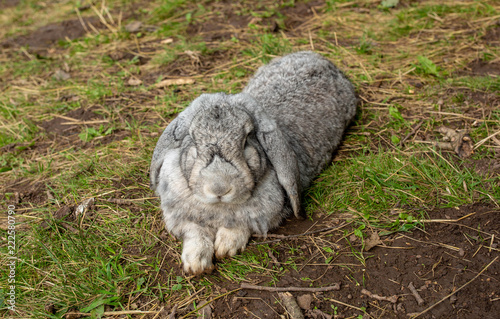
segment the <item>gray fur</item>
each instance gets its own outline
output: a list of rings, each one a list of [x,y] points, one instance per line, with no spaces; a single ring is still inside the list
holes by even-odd
[[[244,248],[252,233],[263,234],[276,227],[292,212],[299,216],[301,191],[309,186],[314,177],[331,162],[332,155],[339,143],[346,127],[355,114],[357,101],[353,87],[344,74],[325,58],[313,52],[298,52],[274,60],[260,68],[241,94],[229,95],[223,93],[203,94],[170,123],[158,141],[151,163],[151,187],[160,197],[166,227],[168,231],[184,240],[182,259],[185,271],[196,274],[213,268],[212,260],[214,252],[218,258],[233,255]]]

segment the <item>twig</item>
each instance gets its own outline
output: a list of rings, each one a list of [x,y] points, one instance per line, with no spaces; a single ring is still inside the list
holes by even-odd
[[[335,299],[329,298],[326,299],[335,303],[337,303],[344,306],[357,310],[362,312],[365,313],[365,310],[362,309],[358,307],[342,302]]]
[[[396,303],[399,297],[395,295],[389,297],[381,296],[374,294],[369,291],[365,289],[363,289],[362,288],[361,293],[366,295],[371,298],[381,301],[388,301],[392,303]]]
[[[424,300],[423,300],[414,286],[412,282],[410,282],[408,286],[411,292],[414,296],[417,301],[418,305],[420,305],[424,304]]]
[[[485,138],[478,142],[474,145],[474,149],[476,149],[482,145],[487,141],[490,139],[493,139],[495,136],[500,134],[500,131],[497,132]]]
[[[145,200],[141,199],[126,199],[114,198],[111,198],[102,200],[113,203],[120,204],[130,205],[136,203],[141,203]]]
[[[175,305],[174,306],[168,318],[169,319],[175,319],[175,317],[177,313],[178,304],[177,306],[177,304]]]
[[[283,293],[278,293],[278,294],[284,305],[287,311],[292,319],[301,319],[305,318],[297,303],[295,299],[290,292],[281,292]]]
[[[270,251],[269,249],[268,254],[268,255],[277,266],[280,267],[281,263],[279,261],[274,255],[271,249]]]
[[[421,219],[417,220],[418,222],[423,223],[455,223],[472,216],[476,214],[475,212],[474,212],[461,217],[457,219]],[[388,221],[393,222],[397,222],[402,220],[399,219],[391,219]],[[458,224],[459,226],[461,225],[459,224]]]
[[[439,304],[446,300],[453,295],[464,288],[475,280],[483,273],[495,262],[498,260],[499,256],[497,256],[481,271],[473,278],[465,284],[457,289],[453,292],[446,296],[442,299],[434,304],[423,311],[411,318],[414,319],[426,313],[432,309]]]
[[[336,291],[340,290],[340,284],[337,283],[331,286],[321,287],[316,288],[300,287],[271,287],[259,286],[246,283],[242,283],[239,289],[249,289],[261,291],[280,292],[288,292],[292,291],[297,292],[317,292]]]
[[[249,243],[248,245],[255,245],[272,243],[290,239],[302,236],[305,236],[318,233],[329,231],[337,230],[351,224],[353,222],[348,222],[350,223],[344,223],[339,226],[335,227],[329,227],[313,231],[305,232],[306,233],[297,234],[286,236],[284,236],[278,239],[266,241]]]
[[[492,234],[490,243],[489,252],[490,254],[492,249],[492,247],[494,242],[494,238],[495,236],[496,235]]]
[[[164,314],[165,314],[164,306],[162,306],[155,316],[151,319],[155,319],[161,316],[162,316],[162,319]]]
[[[423,124],[423,121],[422,121],[416,125],[415,128],[413,128],[411,132],[402,139],[400,143],[400,146],[403,146],[407,139],[414,135],[420,128]]]

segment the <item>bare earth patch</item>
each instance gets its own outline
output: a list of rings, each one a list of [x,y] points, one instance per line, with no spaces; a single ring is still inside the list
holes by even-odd
[[[88,18],[86,19],[82,19],[83,23],[78,19],[74,19],[46,25],[28,34],[6,40],[0,43],[0,45],[3,49],[12,48],[16,48],[25,46],[29,47],[30,51],[37,52],[42,52],[47,50],[47,49],[57,45],[59,41],[73,40],[84,36],[87,32],[92,31],[91,27],[98,29],[105,27],[97,18]]]
[[[364,308],[374,318],[409,318],[441,302],[421,316],[424,318],[495,318],[500,311],[500,293],[497,288],[500,284],[500,263],[494,262],[482,274],[475,278],[489,263],[500,256],[497,244],[490,245],[492,238],[500,236],[500,226],[496,221],[500,213],[500,209],[492,204],[477,204],[429,211],[429,221],[422,229],[380,237],[382,243],[367,252],[361,252],[361,241],[345,238],[343,231],[325,232],[306,236],[292,237],[304,232],[324,229],[332,220],[325,218],[318,222],[292,220],[275,232],[268,240],[278,237],[278,242],[269,245],[274,253],[265,266],[270,271],[276,271],[291,258],[295,259],[297,270],[286,272],[274,281],[267,275],[250,274],[247,280],[259,286],[308,288],[329,286],[340,283],[340,290],[327,292],[292,292],[295,298],[310,298],[310,304],[303,310],[307,318],[324,318],[321,313],[332,314],[335,308],[339,316],[334,318],[346,318],[359,315],[360,311],[352,308]],[[211,304],[213,318],[280,318],[285,311],[276,292],[241,289]],[[215,284],[215,289],[222,294],[240,288],[238,284],[224,280],[216,271],[210,278]],[[325,263],[326,252],[319,247],[335,247],[337,256]],[[180,271],[179,265],[170,264],[163,271],[170,272],[173,265],[175,272]],[[353,254],[355,250],[365,258],[364,266]],[[249,251],[255,250],[260,239],[249,244]],[[416,294],[409,290],[410,283],[416,290]],[[419,305],[417,294],[423,300]],[[378,300],[374,295],[388,300]]]

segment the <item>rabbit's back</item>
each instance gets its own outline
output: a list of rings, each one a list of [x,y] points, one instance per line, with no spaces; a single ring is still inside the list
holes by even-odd
[[[352,85],[342,72],[329,61],[318,54],[311,52],[299,52],[275,59],[258,70],[243,92],[252,95],[262,106],[268,115],[275,120],[296,154],[299,166],[302,188],[307,187],[315,176],[330,163],[333,152],[339,144],[346,127],[355,114],[357,101],[354,89]]]

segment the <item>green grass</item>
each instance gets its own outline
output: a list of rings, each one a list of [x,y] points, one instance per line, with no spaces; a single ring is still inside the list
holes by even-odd
[[[327,264],[348,253],[362,265],[368,256],[349,240],[352,233],[363,241],[374,228],[385,234],[419,227],[433,209],[482,202],[497,204],[500,200],[500,178],[478,167],[479,163],[493,163],[499,148],[491,138],[477,148],[470,159],[461,159],[428,143],[442,140],[436,130],[440,125],[469,129],[475,143],[500,130],[499,94],[500,84],[498,76],[475,75],[464,71],[474,59],[497,64],[498,47],[485,45],[481,38],[500,9],[494,1],[478,1],[471,4],[424,2],[389,9],[368,1],[329,1],[294,31],[285,29],[288,21],[282,10],[298,8],[299,0],[277,4],[243,2],[232,5],[232,14],[252,22],[241,31],[232,26],[212,31],[229,33],[213,42],[188,33],[188,27],[215,21],[221,11],[219,2],[178,0],[145,2],[133,18],[156,28],[131,34],[122,28],[130,21],[125,18],[118,25],[119,12],[131,5],[130,1],[97,2],[96,9],[106,3],[115,23],[105,16],[112,29],[104,28],[74,40],[61,39],[49,52],[15,48],[0,51],[0,154],[1,208],[19,198],[17,245],[17,300],[20,317],[61,318],[68,312],[80,311],[97,318],[105,311],[128,309],[134,304],[157,305],[181,304],[183,309],[204,298],[223,295],[220,288],[257,278],[265,285],[275,285],[285,275],[294,274],[308,284],[313,284],[308,276],[299,274],[306,260],[301,242],[250,246],[243,254],[217,262],[218,272],[195,279],[182,275],[180,264],[181,243],[164,233],[158,201],[149,189],[148,168],[155,143],[165,126],[197,96],[205,92],[239,92],[258,67],[277,56],[300,50],[316,50],[336,63],[352,80],[362,100],[358,114],[333,164],[324,171],[304,196],[308,217],[327,215],[327,219],[344,219],[353,223],[341,240],[347,250],[339,250],[329,236],[318,236],[319,262]],[[0,11],[1,38],[21,36],[47,24],[78,18],[74,9],[82,3],[63,1],[56,4],[21,1],[20,6]],[[42,124],[80,108],[92,108],[102,122],[77,121],[72,136],[53,136],[45,131]],[[84,217],[62,219],[53,217],[60,208],[76,206],[91,196],[97,200]],[[158,89],[153,85],[163,78],[194,78],[195,84]],[[62,82],[51,77],[57,69],[68,69],[72,78]],[[23,182],[39,185],[37,198]],[[462,43],[485,47],[480,55]],[[141,85],[128,85],[131,76],[142,80]],[[92,9],[80,12],[85,17],[97,17]],[[0,301],[0,316],[7,316],[4,301]],[[116,52],[129,53],[126,59],[113,58]],[[6,256],[8,247],[2,242],[0,254]],[[418,124],[421,128],[402,143]],[[279,27],[276,33],[269,29],[273,22]],[[7,278],[2,263],[1,282]],[[268,251],[281,261],[277,265]],[[160,43],[170,37],[172,43]]]
[[[498,184],[499,178],[493,176],[488,179],[474,172],[472,168],[456,165],[454,159],[442,154],[432,148],[422,148],[409,153],[399,151],[362,155],[337,162],[321,174],[314,186],[309,189],[309,194],[312,198],[310,211],[320,208],[330,214],[345,213],[354,213],[367,220],[372,220],[376,223],[384,224],[387,212],[396,206],[412,212],[418,217],[421,213],[436,207],[453,207],[482,200],[487,200],[488,196],[483,194],[488,193],[494,197],[499,199],[500,191],[491,186]]]

